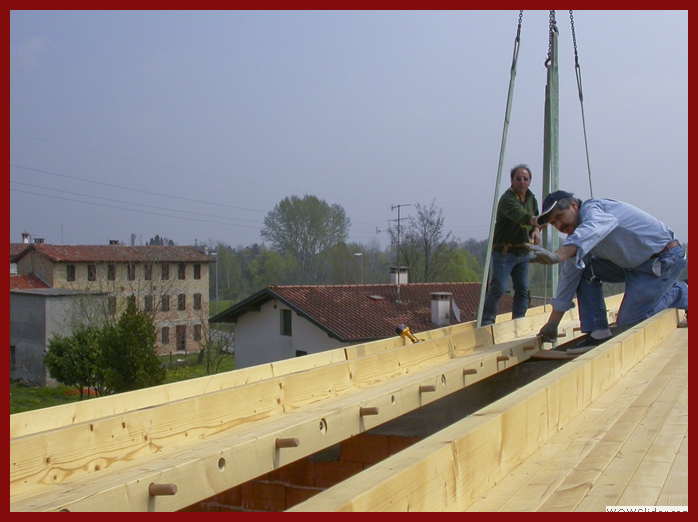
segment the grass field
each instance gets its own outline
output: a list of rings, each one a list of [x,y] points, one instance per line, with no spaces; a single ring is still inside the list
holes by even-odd
[[[11,398],[10,403],[10,414],[28,411],[71,403],[79,400],[79,394],[77,389],[61,385],[54,387],[44,387],[28,386],[20,382],[11,382],[10,387]],[[166,383],[175,382],[205,376],[206,372],[204,364],[198,362],[198,354],[194,353],[185,356],[179,356],[175,359],[166,361],[167,371]],[[234,370],[234,357],[231,355],[223,359],[219,372]],[[82,400],[90,400],[86,397]]]

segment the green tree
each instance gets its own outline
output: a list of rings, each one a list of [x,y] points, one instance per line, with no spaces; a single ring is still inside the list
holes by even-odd
[[[218,292],[219,298],[226,301],[238,301],[249,295],[248,291],[249,284],[248,280],[243,273],[242,260],[241,254],[224,243],[218,242],[212,250],[216,258],[216,263],[211,266],[209,274],[210,296],[213,303],[216,296],[216,284]]]
[[[158,359],[156,349],[156,330],[148,313],[137,308],[133,300],[128,300],[127,308],[116,323],[105,325],[102,336],[102,365],[105,383],[108,389],[116,393],[134,390],[161,384],[165,381],[166,370]]]
[[[74,387],[78,390],[80,400],[82,400],[86,389],[92,389],[99,395],[103,395],[105,391],[100,364],[101,358],[101,328],[93,326],[79,325],[74,328],[72,336],[66,336],[54,335],[49,342],[47,351],[44,357],[44,363],[51,377],[64,385]]]
[[[440,281],[445,282],[476,282],[481,281],[482,275],[482,268],[475,256],[466,250],[454,248],[442,265],[440,272]]]
[[[342,242],[333,247],[329,253],[327,265],[326,280],[327,284],[358,284],[360,281],[360,260],[353,254],[361,251],[361,247],[354,243],[347,244]]]
[[[488,243],[489,243],[488,239],[478,240],[471,238],[461,243],[461,248],[465,249],[474,255],[479,262],[480,267],[484,267],[486,259]]]
[[[262,252],[249,263],[248,270],[251,277],[251,288],[253,292],[260,290],[270,285],[277,285],[293,283],[297,276],[298,270],[298,266],[295,259],[289,254],[283,255],[277,252],[262,248]]]
[[[175,245],[174,241],[171,240],[165,237],[160,237],[160,236],[156,234],[155,238],[150,238],[146,245],[151,246],[155,245],[166,246],[173,246]]]
[[[307,195],[302,198],[295,196],[287,197],[275,206],[264,219],[264,227],[260,233],[262,238],[270,241],[272,249],[282,254],[288,254],[296,258],[300,271],[300,284],[320,282],[326,267],[327,258],[332,247],[347,239],[350,221],[341,205],[330,205],[314,196]]]

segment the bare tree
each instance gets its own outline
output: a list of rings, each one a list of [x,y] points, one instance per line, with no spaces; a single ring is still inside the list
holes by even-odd
[[[204,364],[207,375],[212,375],[219,372],[222,364],[226,359],[234,356],[234,324],[222,323],[213,329],[202,311],[199,324],[195,325],[194,334],[194,341],[199,345],[199,362]]]
[[[411,278],[416,282],[431,282],[439,280],[453,253],[455,245],[451,240],[452,232],[445,232],[445,219],[442,211],[433,201],[429,206],[416,204],[417,217],[408,217],[408,224],[400,232],[400,255],[406,266],[410,267]],[[398,232],[397,227],[389,226],[388,231],[393,245],[398,243]]]

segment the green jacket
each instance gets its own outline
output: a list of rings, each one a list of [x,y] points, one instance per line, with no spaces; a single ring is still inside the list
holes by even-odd
[[[521,245],[529,242],[531,233],[534,228],[530,223],[531,216],[539,215],[539,209],[537,201],[533,193],[529,188],[524,203],[513,190],[509,187],[501,197],[498,204],[493,239],[493,249],[500,252],[505,245],[509,245],[508,250],[518,254],[526,253],[527,249]]]

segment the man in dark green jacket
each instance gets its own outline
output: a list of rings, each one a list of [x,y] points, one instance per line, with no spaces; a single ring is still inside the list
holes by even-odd
[[[514,289],[514,297],[512,313],[512,319],[524,317],[529,306],[529,263],[530,255],[525,243],[540,244],[541,232],[535,221],[539,211],[537,200],[529,187],[533,176],[528,165],[520,164],[511,169],[511,185],[501,197],[498,204],[493,239],[490,280],[483,308],[482,325],[494,324],[498,310],[499,302],[505,290],[509,277],[511,277]]]

